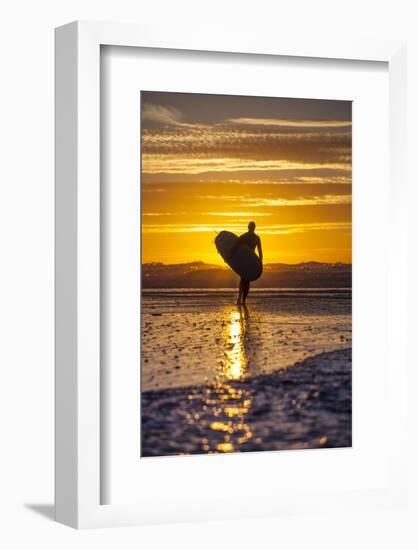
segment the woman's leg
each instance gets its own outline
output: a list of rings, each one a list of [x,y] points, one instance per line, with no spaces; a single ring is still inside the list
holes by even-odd
[[[242,282],[242,295],[243,304],[247,303],[246,302],[246,299],[248,295],[250,286],[250,281],[244,280]]]
[[[237,304],[241,304],[242,300],[243,290],[243,281],[241,278],[239,285],[239,293],[238,295]]]

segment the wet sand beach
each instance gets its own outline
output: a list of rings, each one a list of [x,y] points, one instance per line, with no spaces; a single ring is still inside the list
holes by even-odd
[[[235,291],[225,290],[192,290],[144,291],[142,298],[142,363],[141,378],[142,456],[149,456],[351,446],[351,291],[342,289],[298,290],[260,289],[251,293],[247,309],[233,305]]]

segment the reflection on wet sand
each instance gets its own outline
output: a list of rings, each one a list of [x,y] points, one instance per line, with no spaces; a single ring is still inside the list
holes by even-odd
[[[235,311],[231,311],[229,315],[229,321],[225,327],[224,336],[223,340],[226,344],[224,352],[225,354],[225,360],[221,363],[222,367],[220,368],[219,377],[234,380],[239,380],[243,379],[246,372],[247,360],[245,350],[245,336],[248,312],[247,308],[240,307]]]
[[[350,446],[351,442],[351,322],[350,300],[343,291],[323,297],[323,292],[292,294],[254,294],[248,310],[231,305],[232,295],[219,296],[213,293],[187,291],[178,298],[178,292],[148,297],[144,302],[142,350],[141,435],[141,457],[191,454],[224,453],[271,450]]]
[[[236,451],[253,437],[252,431],[245,419],[252,405],[252,391],[243,383],[248,375],[248,358],[247,353],[249,312],[247,308],[241,307],[226,312],[225,316],[226,320],[220,345],[220,356],[218,360],[213,384],[206,389],[206,397],[203,401],[202,407],[204,415],[201,426],[209,429],[208,436],[202,438],[202,450],[207,453],[226,452],[232,452]],[[198,413],[194,416],[193,421],[202,417]],[[213,419],[207,423],[207,412]],[[189,398],[193,398],[192,393]]]

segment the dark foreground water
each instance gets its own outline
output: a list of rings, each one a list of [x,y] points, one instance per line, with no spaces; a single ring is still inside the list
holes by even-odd
[[[164,293],[152,292],[141,300],[143,317],[141,426],[142,456],[152,456],[351,446],[351,296],[349,291],[266,291],[253,294],[248,309],[233,306],[233,293],[182,291]]]

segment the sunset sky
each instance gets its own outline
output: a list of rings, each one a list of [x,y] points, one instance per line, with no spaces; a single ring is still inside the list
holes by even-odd
[[[141,92],[142,131],[141,177],[142,217],[142,262],[180,263],[195,261],[224,264],[214,246],[215,231],[226,229],[239,234],[245,232],[249,221],[254,220],[263,245],[264,262],[298,263],[304,261],[351,262],[351,102],[152,92]]]

